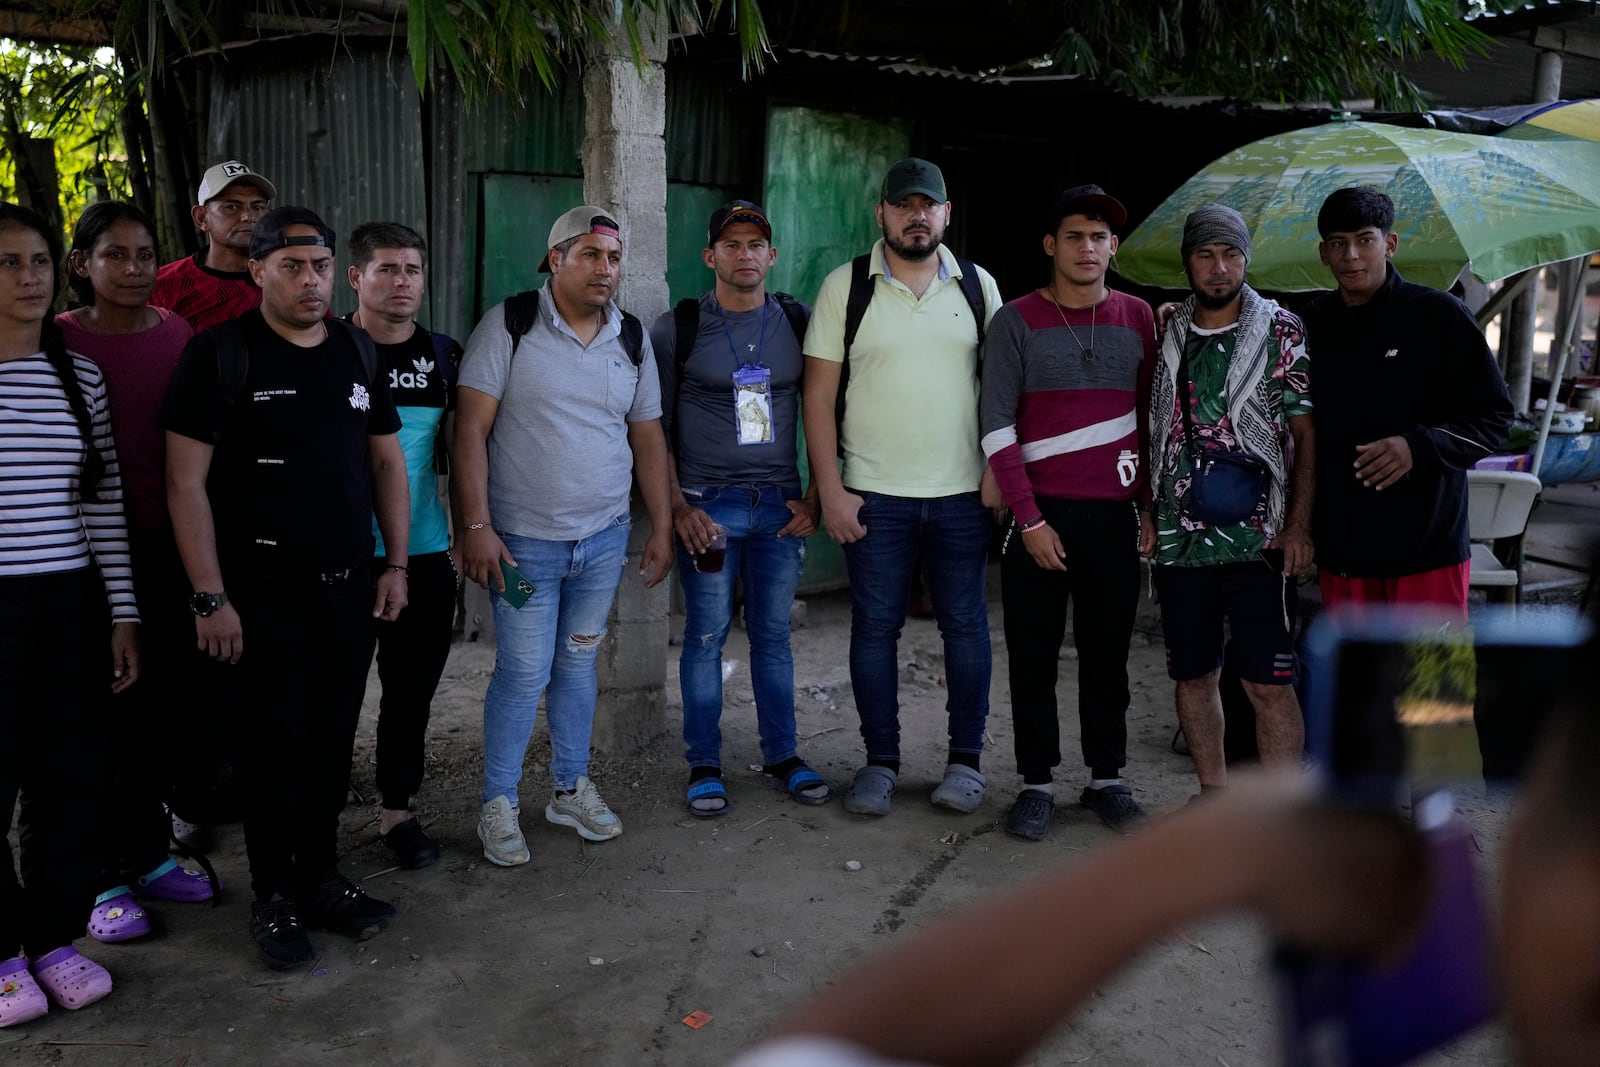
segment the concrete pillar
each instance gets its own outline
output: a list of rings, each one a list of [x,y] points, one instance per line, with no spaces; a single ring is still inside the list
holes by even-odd
[[[642,21],[645,63],[639,67],[625,47],[591,55],[584,74],[585,134],[583,155],[585,201],[613,212],[622,231],[624,275],[618,302],[647,324],[668,308],[666,227],[665,70],[667,35],[664,23],[658,22],[653,31]],[[608,631],[599,653],[599,696],[593,734],[594,749],[608,754],[635,750],[665,730],[664,709],[668,635],[669,582],[646,591],[638,571],[651,523],[636,495],[628,557]]]
[[[1514,303],[1507,321],[1510,345],[1505,350],[1505,373],[1512,401],[1517,412],[1529,411],[1533,362],[1533,345],[1538,303],[1543,287],[1543,278],[1537,280]],[[1562,53],[1546,49],[1540,52],[1536,60],[1533,91],[1534,102],[1552,102],[1559,99],[1562,68]]]

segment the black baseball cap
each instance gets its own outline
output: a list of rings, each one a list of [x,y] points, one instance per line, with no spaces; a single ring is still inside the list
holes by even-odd
[[[296,206],[283,206],[271,210],[256,222],[249,245],[249,259],[262,260],[276,250],[293,246],[324,246],[333,254],[336,240],[335,232],[325,224],[317,214],[308,208]],[[286,236],[285,230],[292,225],[307,225],[318,231],[315,235]]]
[[[912,157],[897,161],[889,168],[882,182],[880,200],[891,203],[896,203],[913,194],[921,194],[940,204],[948,201],[946,186],[941,170],[934,164],[922,159]]]
[[[770,243],[772,236],[771,226],[763,208],[753,202],[745,200],[732,200],[718,207],[711,215],[708,222],[708,247],[714,245],[725,228],[732,224],[742,222],[754,224],[758,227]]]
[[[1062,219],[1071,214],[1082,213],[1087,209],[1104,216],[1111,224],[1114,229],[1120,229],[1126,222],[1127,212],[1121,203],[1107,194],[1099,185],[1087,184],[1070,187],[1062,191],[1055,202],[1048,220],[1049,226],[1046,233],[1053,236],[1058,229]]]

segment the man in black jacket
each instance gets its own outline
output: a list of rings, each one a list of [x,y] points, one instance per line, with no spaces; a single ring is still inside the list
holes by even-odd
[[[1405,281],[1389,262],[1397,247],[1392,199],[1373,188],[1352,186],[1329,195],[1319,211],[1320,257],[1332,272],[1339,291],[1322,296],[1304,310],[1303,320],[1319,369],[1315,417],[1317,478],[1313,531],[1323,602],[1329,609],[1343,603],[1412,603],[1434,605],[1465,617],[1469,577],[1468,503],[1465,470],[1504,442],[1513,410],[1497,364],[1471,313],[1453,296]]]

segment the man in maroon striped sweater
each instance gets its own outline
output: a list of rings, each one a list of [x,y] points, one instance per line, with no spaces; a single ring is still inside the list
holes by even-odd
[[[1107,288],[1104,277],[1127,214],[1121,204],[1093,184],[1065,189],[1048,217],[1043,247],[1053,264],[1050,283],[997,311],[987,333],[981,405],[982,445],[1013,517],[1002,552],[1002,592],[1018,765],[1024,787],[1004,821],[1007,832],[1035,841],[1046,837],[1055,811],[1051,770],[1061,762],[1056,691],[1058,661],[1070,600],[1078,665],[1082,753],[1091,777],[1079,800],[1113,829],[1123,830],[1145,814],[1120,776],[1126,759],[1127,659],[1139,592],[1139,555],[1154,551],[1155,532],[1145,469],[1148,392],[1157,353],[1153,315],[1145,302]]]

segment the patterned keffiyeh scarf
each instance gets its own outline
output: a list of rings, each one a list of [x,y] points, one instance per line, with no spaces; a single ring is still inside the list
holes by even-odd
[[[1248,284],[1241,289],[1241,305],[1233,354],[1226,378],[1229,417],[1239,448],[1266,464],[1272,475],[1268,497],[1267,522],[1273,531],[1281,530],[1285,515],[1288,487],[1287,464],[1272,414],[1272,384],[1266,371],[1280,355],[1279,304],[1256,293]],[[1168,323],[1161,347],[1161,371],[1153,381],[1150,417],[1150,471],[1168,473],[1172,468],[1166,447],[1174,416],[1177,372],[1193,319],[1194,299],[1192,295],[1181,304]],[[1189,463],[1186,450],[1176,462]]]

